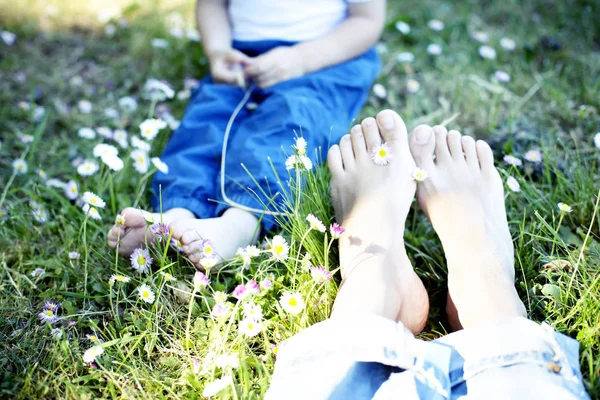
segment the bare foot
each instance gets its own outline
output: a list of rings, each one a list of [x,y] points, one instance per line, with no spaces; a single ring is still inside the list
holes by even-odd
[[[450,301],[447,306],[450,321],[454,318],[451,309],[457,310],[459,324],[466,328],[485,322],[511,316],[525,316],[525,308],[515,289],[514,251],[505,213],[502,181],[494,165],[493,154],[488,144],[483,141],[476,142],[471,137],[463,136],[457,131],[447,132],[444,127],[419,126],[411,137],[410,148],[417,165],[428,173],[428,178],[419,185],[417,198],[420,207],[426,213],[442,242],[447,260],[449,273],[448,284]]]
[[[152,213],[139,209],[130,207],[123,210],[120,214],[122,223],[116,222],[108,233],[108,246],[115,249],[118,245],[118,253],[123,256],[129,256],[134,250],[152,242],[154,238],[151,230],[149,227],[150,221],[159,222],[169,224],[177,218],[193,217],[194,215],[188,210],[180,208],[171,209],[162,214]]]
[[[415,334],[421,331],[425,324],[429,306],[427,293],[421,281],[413,270],[403,245],[404,225],[417,186],[411,177],[415,164],[409,150],[406,128],[400,117],[394,111],[386,110],[378,114],[377,119],[369,118],[352,128],[351,134],[343,137],[338,146],[333,146],[328,153],[328,165],[332,174],[331,185],[331,195],[337,219],[347,231],[340,240],[340,262],[343,281],[336,300],[332,317],[343,314],[352,315],[361,312],[380,315],[401,322]],[[371,158],[371,150],[384,142],[391,148],[392,157],[388,165],[376,165]]]
[[[210,267],[203,266],[203,259],[209,256],[218,259],[227,259],[234,256],[238,248],[247,246],[255,242],[260,229],[257,218],[252,214],[242,210],[231,208],[224,212],[222,216],[208,219],[186,218],[176,220],[169,225],[173,238],[180,241],[184,252],[196,268],[203,270]],[[206,240],[210,241],[211,245],[210,249],[206,248]]]

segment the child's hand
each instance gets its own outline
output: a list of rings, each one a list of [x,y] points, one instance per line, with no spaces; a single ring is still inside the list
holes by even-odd
[[[243,68],[250,62],[251,58],[239,51],[234,49],[230,49],[223,51],[218,51],[210,54],[209,59],[211,76],[214,82],[240,86],[240,78],[243,78]]]
[[[256,85],[263,89],[270,87],[280,82],[304,75],[304,69],[298,53],[294,47],[281,46],[273,49],[263,54],[252,59],[245,70],[246,75],[254,81]]]

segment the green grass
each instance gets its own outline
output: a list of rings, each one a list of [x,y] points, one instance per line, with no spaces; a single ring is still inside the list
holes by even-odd
[[[76,136],[78,128],[103,126],[126,129],[130,136],[155,107],[140,96],[147,77],[165,78],[179,91],[185,77],[202,77],[207,67],[198,43],[170,38],[164,20],[172,10],[184,14],[192,27],[190,10],[176,2],[156,2],[127,8],[128,28],[118,27],[114,37],[106,37],[95,16],[99,7],[79,10],[65,1],[54,1],[61,18],[46,18],[37,1],[9,7],[2,1],[0,26],[19,35],[13,47],[0,44],[0,210],[5,213],[0,223],[0,396],[10,398],[168,397],[198,398],[207,383],[229,372],[236,385],[222,393],[224,398],[260,398],[267,388],[275,357],[271,347],[329,315],[339,276],[325,285],[316,285],[300,264],[307,252],[315,265],[326,265],[332,272],[337,270],[336,245],[326,235],[308,230],[304,217],[311,212],[327,223],[333,220],[328,194],[328,172],[323,167],[294,178],[285,208],[291,217],[283,225],[282,233],[290,245],[290,259],[279,264],[262,255],[245,271],[238,260],[211,278],[212,285],[183,302],[174,295],[190,288],[193,270],[187,261],[155,249],[153,273],[141,276],[134,274],[126,260],[119,259],[105,246],[106,232],[118,210],[135,202],[147,207],[149,178],[133,171],[127,150],[121,149],[127,167],[117,174],[104,168],[89,178],[79,177],[70,162],[78,156],[90,159],[94,142]],[[410,0],[389,6],[388,22],[382,42],[384,71],[378,80],[389,92],[384,100],[372,95],[361,116],[373,115],[382,108],[397,109],[411,128],[421,123],[437,124],[456,116],[448,126],[473,136],[490,140],[505,178],[512,175],[521,185],[520,193],[506,190],[507,211],[516,249],[517,287],[532,319],[545,322],[581,342],[581,369],[592,398],[600,398],[600,331],[599,150],[592,139],[600,129],[600,33],[597,3],[589,1],[549,2],[486,1],[445,3]],[[434,338],[447,331],[443,308],[445,296],[445,265],[442,247],[426,218],[415,208],[407,224],[406,241],[411,259],[430,292],[432,307],[424,338]],[[247,339],[237,331],[238,306],[230,319],[217,323],[207,314],[214,305],[212,291],[231,291],[241,281],[271,277],[274,287],[254,299],[264,312],[264,331],[255,338]],[[80,193],[90,189],[108,202],[101,221],[87,220],[78,206],[66,199],[61,189],[47,187],[35,168],[44,168],[49,178],[78,181]],[[290,316],[276,303],[285,290],[301,292],[308,305],[299,316]],[[116,121],[104,116],[105,107],[118,108],[118,98],[127,95],[138,96],[139,110]],[[482,60],[470,32],[485,30],[498,54],[495,60]],[[512,167],[501,160],[506,153],[521,157],[531,148],[543,151],[543,163]],[[83,364],[82,354],[93,345],[85,336],[93,332],[103,339],[104,352],[93,368]],[[60,301],[59,321],[51,327],[37,318],[45,300]],[[214,354],[235,354],[241,367],[228,372],[214,366]],[[158,294],[152,305],[139,301],[135,289],[147,282]],[[20,100],[46,107],[46,117],[36,122],[32,110],[19,109]],[[49,215],[45,224],[34,221],[29,202],[38,202]],[[29,173],[15,176],[11,163],[20,156],[27,160]],[[166,129],[153,141],[151,155],[158,155],[169,137]],[[108,278],[117,271],[132,277],[131,283],[109,286]],[[415,63],[401,66],[394,59],[399,51],[413,51]],[[515,52],[506,52],[497,43],[505,35],[518,43]],[[80,98],[93,102],[92,114],[81,114],[75,107]],[[152,37],[169,38],[170,49],[157,49],[149,46]],[[433,17],[446,22],[445,30],[436,33],[425,25]],[[176,117],[180,119],[186,101],[173,100],[167,103]],[[408,22],[413,30],[406,37],[394,29],[397,20]],[[497,69],[510,73],[511,83],[497,83],[492,77]],[[428,56],[425,47],[434,42],[443,46],[442,56]],[[406,93],[406,81],[412,78],[421,84],[418,93]],[[573,212],[562,215],[556,206],[559,201],[571,205]],[[36,139],[27,145],[20,140],[20,134],[32,134]],[[60,328],[62,338],[52,338],[51,328]],[[178,281],[167,281],[160,272],[170,272]],[[193,373],[194,359],[202,364],[201,373]],[[71,250],[82,254],[79,260],[69,260]],[[37,267],[46,270],[40,277],[30,275]],[[294,144],[292,132],[282,146]],[[550,39],[561,41],[558,49]]]

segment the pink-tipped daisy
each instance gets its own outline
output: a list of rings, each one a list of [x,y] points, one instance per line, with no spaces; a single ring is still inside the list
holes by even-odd
[[[374,163],[378,165],[383,166],[388,164],[392,158],[392,154],[391,149],[387,143],[384,143],[379,146],[374,147],[371,152],[371,157]]]
[[[345,231],[346,230],[342,227],[337,223],[333,223],[330,227],[330,232],[331,236],[335,239],[339,239],[344,233]]]
[[[147,249],[139,248],[134,250],[130,257],[131,264],[133,269],[141,273],[145,273],[149,271],[152,263],[153,259],[150,255],[149,251]]]
[[[312,277],[315,282],[323,284],[324,283],[331,280],[333,278],[332,277],[331,273],[321,266],[312,266],[314,267],[310,267],[310,272]]]

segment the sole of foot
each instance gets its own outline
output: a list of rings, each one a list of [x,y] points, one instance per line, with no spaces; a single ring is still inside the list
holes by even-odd
[[[418,167],[427,172],[428,178],[419,184],[417,195],[418,203],[431,222],[441,240],[447,258],[449,299],[447,307],[450,320],[456,328],[472,326],[489,321],[511,316],[526,316],[525,309],[515,289],[514,250],[505,212],[502,180],[494,165],[493,152],[485,141],[477,141],[456,131],[447,131],[443,126],[418,126],[411,136],[410,149]]]
[[[386,110],[379,113],[376,118],[368,118],[352,128],[350,134],[343,137],[338,145],[332,146],[328,154],[328,165],[331,172],[331,192],[336,218],[346,230],[339,242],[342,284],[335,303],[332,317],[345,314],[351,316],[361,312],[380,315],[401,322],[415,334],[422,330],[426,322],[429,306],[427,293],[421,281],[413,270],[403,245],[404,225],[417,187],[411,176],[415,165],[409,150],[406,128],[401,118],[394,111]],[[373,150],[384,143],[392,154],[387,165],[377,165],[372,158]]]

